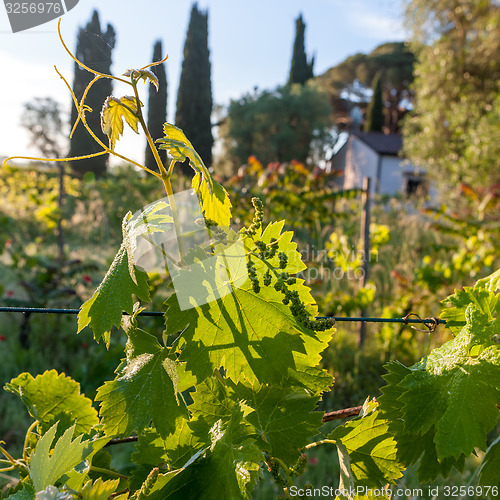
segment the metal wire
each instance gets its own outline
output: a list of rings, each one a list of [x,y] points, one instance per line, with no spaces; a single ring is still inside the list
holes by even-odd
[[[331,316],[321,316],[316,319],[332,319],[341,322],[355,322],[378,323],[401,323],[405,324],[414,323],[419,323],[434,326],[434,328],[439,324],[445,324],[446,320],[435,318],[409,318],[410,314],[403,318],[389,318],[367,317],[353,317]],[[30,314],[34,313],[47,314],[71,314],[75,315],[79,313],[79,309],[38,308],[20,307],[0,307],[0,312],[21,313]],[[141,311],[138,316],[163,316],[165,313],[158,311]],[[128,315],[125,311],[123,314]]]

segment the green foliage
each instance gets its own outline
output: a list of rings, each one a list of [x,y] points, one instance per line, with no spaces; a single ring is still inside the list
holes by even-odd
[[[98,390],[96,399],[101,402],[101,415],[105,433],[109,435],[127,436],[134,431],[142,432],[152,421],[159,434],[164,437],[175,431],[175,421],[179,417],[187,418],[187,409],[179,389],[179,378],[175,362],[168,357],[168,349],[160,345],[155,337],[139,329],[134,325],[130,325],[127,329],[128,341],[126,347],[127,358],[114,381],[107,382]]]
[[[167,84],[165,64],[161,63],[151,68],[152,73],[156,76],[158,83],[156,90],[149,86],[148,112],[147,119],[147,125],[153,139],[154,140],[162,137],[163,133],[163,125],[167,120]],[[157,169],[155,160],[150,148],[147,146],[145,156],[145,166],[153,170]],[[163,59],[161,39],[155,42],[152,61],[157,62]],[[166,152],[162,151],[158,151],[160,158],[165,166],[166,161]]]
[[[309,85],[288,85],[272,91],[263,91],[259,93],[249,94],[238,100],[231,101],[228,110],[228,125],[224,138],[228,152],[234,158],[233,163],[240,165],[246,162],[249,157],[254,155],[264,164],[277,161],[282,162],[297,160],[304,163],[332,142],[330,131],[330,107],[325,95]]]
[[[481,468],[479,472],[479,477],[478,484],[484,486],[488,486],[500,488],[500,479],[498,476],[498,471],[500,467],[500,435],[490,446],[485,454]]]
[[[156,336],[137,326],[141,303],[151,301],[149,275],[134,264],[134,238],[142,232],[127,213],[122,223],[122,245],[96,293],[82,306],[78,320],[79,331],[90,325],[98,342],[102,336],[109,348],[111,326],[122,327],[127,337],[123,359],[115,370],[116,378],[101,385],[93,401],[101,403],[98,417],[74,381],[52,370],[34,378],[25,372],[5,387],[22,398],[34,420],[27,433],[22,458],[17,459],[0,446],[9,470],[19,470],[20,484],[7,498],[76,499],[126,498],[162,500],[167,498],[248,499],[267,469],[279,489],[286,495],[306,466],[306,451],[321,445],[336,446],[340,461],[339,486],[344,487],[373,485],[379,488],[400,478],[402,470],[419,462],[419,477],[422,483],[464,467],[465,459],[478,449],[487,450],[487,435],[498,422],[500,352],[498,343],[499,271],[449,298],[452,307],[448,314],[456,338],[433,350],[410,368],[395,362],[388,365],[387,383],[379,402],[365,402],[359,418],[329,431],[322,427],[321,397],[332,385],[332,376],[321,367],[322,353],[329,345],[333,332],[331,321],[317,318],[318,309],[310,290],[299,276],[305,268],[291,231],[283,231],[284,221],[263,224],[265,214],[263,202],[253,197],[254,218],[238,232],[218,227],[231,219],[232,211],[227,192],[214,180],[195,149],[179,128],[166,124],[162,142],[174,160],[167,170],[158,164],[160,173],[148,171],[160,180],[168,196],[172,195],[172,169],[187,158],[196,172],[192,188],[200,195],[206,224],[213,238],[209,246],[180,250],[179,275],[190,285],[195,282],[188,265],[194,262],[209,267],[208,257],[215,258],[222,269],[232,267],[217,251],[226,250],[240,237],[244,252],[235,267],[246,267],[249,277],[242,283],[232,276],[232,293],[181,311],[177,288],[167,292],[164,333]],[[112,466],[110,453],[99,450],[108,444],[116,449],[131,433],[137,452],[124,451],[126,464]],[[479,481],[489,481],[499,457],[496,441],[486,454]],[[390,235],[387,226],[374,226],[376,250],[382,253]],[[153,227],[158,232],[180,224],[174,209],[171,216],[161,218]],[[112,118],[104,116],[111,137],[118,139],[123,122]],[[134,92],[139,79],[151,79],[147,70],[128,70]],[[132,114],[150,140],[139,106]],[[165,203],[151,204],[148,216]],[[344,201],[357,193],[344,193],[337,196]],[[161,285],[167,285],[164,277],[154,277]],[[331,244],[343,247],[340,237]]]
[[[500,180],[497,166],[499,125],[500,65],[497,55],[500,44],[498,24],[500,19],[500,7],[495,0],[463,0],[427,2],[423,0],[405,1],[407,23],[414,36],[418,59],[415,69],[416,78],[414,84],[416,96],[415,107],[404,126],[405,155],[416,164],[425,165],[433,179],[447,192],[448,199],[459,195],[453,188],[462,182],[486,193],[494,192]]]
[[[447,475],[451,466],[462,467],[464,458],[470,455],[476,447],[485,450],[487,433],[493,429],[498,421],[498,410],[496,405],[499,400],[500,374],[498,367],[500,360],[500,348],[495,340],[498,330],[497,318],[498,312],[497,290],[486,290],[485,285],[488,281],[482,280],[468,293],[449,298],[455,307],[453,327],[457,325],[457,318],[463,317],[465,324],[455,338],[432,352],[411,368],[395,363],[387,365],[389,372],[386,379],[389,384],[382,390],[381,409],[392,422],[391,427],[398,442],[398,458],[407,466],[424,454],[419,469],[419,476],[422,481],[434,480],[439,473]],[[494,311],[483,308],[485,303],[494,306]]]
[[[399,123],[405,112],[401,107],[401,102],[412,98],[412,92],[409,86],[413,80],[413,68],[416,57],[404,41],[381,44],[368,54],[359,53],[349,57],[344,61],[328,70],[314,79],[315,85],[327,93],[333,109],[334,121],[340,129],[345,128],[349,121],[349,114],[353,105],[360,105],[365,108],[369,101],[369,90],[377,74],[381,74],[384,85],[382,91],[384,103],[388,106],[388,125],[390,132],[394,133],[399,130]]]
[[[212,163],[212,150],[213,142],[211,118],[212,109],[211,70],[208,45],[208,12],[200,11],[195,2],[192,7],[189,24],[184,47],[184,55],[177,98],[175,124],[185,132],[209,168]],[[184,175],[189,175],[189,169],[185,165],[182,170]]]
[[[102,337],[108,347],[110,342],[110,333],[112,326],[120,327],[123,311],[133,314],[133,295],[135,294],[143,300],[149,300],[148,274],[134,266],[135,276],[131,275],[127,248],[123,244],[101,284],[92,297],[82,305],[78,319],[78,328],[79,332],[89,325],[93,329],[94,337],[98,342]],[[124,222],[124,228],[127,222],[125,217]],[[118,281],[120,286],[115,286]]]
[[[345,462],[348,478],[353,487],[362,486],[374,488],[382,487],[388,483],[394,483],[396,479],[400,478],[405,467],[397,460],[397,442],[389,431],[389,421],[382,416],[377,408],[378,404],[366,403],[363,408],[364,415],[342,426],[338,427],[327,437],[341,443],[342,445],[337,444],[339,451],[339,458]],[[344,456],[347,451],[348,457]]]
[[[7,383],[5,389],[21,398],[33,418],[37,421],[41,434],[45,433],[49,427],[53,426],[55,422],[68,421],[73,423],[73,429],[78,435],[89,432],[91,428],[99,422],[96,411],[92,406],[92,401],[80,393],[80,388],[78,383],[63,374],[58,374],[54,369],[34,378],[29,373],[25,373]]]
[[[115,44],[116,36],[113,28],[109,23],[105,31],[101,30],[98,12],[95,10],[92,15],[92,19],[79,31],[77,41],[76,58],[90,68],[105,74],[110,72],[112,50]],[[102,79],[93,86],[86,99],[86,103],[92,111],[87,116],[87,123],[91,129],[101,141],[105,142],[105,136],[100,129],[100,119],[99,112],[104,101],[112,93],[112,81],[108,79]],[[99,147],[85,129],[82,123],[79,123],[74,131],[70,141],[69,157],[76,157],[99,151]],[[71,163],[73,170],[81,175],[87,172],[92,172],[98,175],[102,175],[106,172],[107,154],[102,156]],[[73,91],[77,99],[80,100],[93,77],[91,73],[81,67],[76,61],[74,68],[75,73],[73,85]],[[78,112],[73,106],[71,116],[71,126],[74,126],[78,118]]]
[[[91,450],[88,441],[82,441],[82,434],[79,434],[73,441],[72,437],[75,430],[75,426],[68,428],[57,441],[50,455],[51,446],[57,431],[57,422],[46,432],[38,442],[35,451],[31,454],[29,475],[32,480],[35,491],[40,492],[49,486],[54,485],[61,476],[72,469],[82,461]]]
[[[302,19],[302,14],[296,20],[296,32],[292,55],[292,59],[289,79],[288,83],[291,84],[298,83],[303,85],[309,79],[313,78],[313,73],[314,57],[309,61],[307,61],[307,57],[305,51],[305,24]]]

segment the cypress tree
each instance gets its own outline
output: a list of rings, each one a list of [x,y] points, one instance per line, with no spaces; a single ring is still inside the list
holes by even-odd
[[[381,74],[378,72],[374,79],[372,88],[373,90],[373,95],[368,107],[365,128],[366,131],[379,132],[383,132],[384,120],[384,107],[382,95],[382,91]]]
[[[151,71],[157,76],[159,85],[158,92],[154,85],[149,85],[148,112],[147,119],[148,128],[153,140],[163,137],[163,125],[167,119],[167,85],[165,63],[151,67]],[[146,147],[145,162],[145,166],[153,170],[158,169],[153,153],[147,144]],[[154,44],[153,57],[153,62],[159,61],[163,58],[162,51],[162,44],[159,40]],[[164,165],[166,160],[166,151],[162,149],[157,149],[160,157]]]
[[[314,56],[308,63],[305,51],[305,23],[303,22],[302,15],[300,15],[296,20],[296,32],[293,50],[291,66],[288,84],[298,83],[303,84],[309,79],[313,77]]]
[[[77,40],[76,57],[87,66],[100,72],[110,74],[111,55],[116,39],[115,32],[112,26],[108,24],[105,32],[101,30],[98,12],[94,10],[92,17],[85,27],[79,29]],[[107,145],[108,139],[101,129],[100,114],[104,101],[112,92],[112,81],[108,79],[101,79],[95,83],[86,98],[85,102],[93,111],[86,113],[87,122],[92,131]],[[95,141],[80,121],[70,141],[69,156],[80,156],[103,150]],[[108,155],[103,155],[98,157],[72,162],[72,167],[75,172],[81,175],[86,172],[92,172],[99,176],[104,174],[106,170]],[[89,82],[93,79],[94,75],[75,63],[73,90],[78,100],[82,97],[84,91]],[[71,127],[73,127],[78,115],[73,105],[71,116]]]
[[[211,86],[211,67],[209,58],[208,39],[208,12],[200,12],[195,2],[192,7],[184,49],[184,56],[177,99],[175,123],[178,127],[182,129],[197,151],[206,165],[210,166],[212,162],[212,147],[214,142],[212,133],[211,116],[213,104]],[[181,168],[184,175],[191,175],[192,171],[186,160]]]

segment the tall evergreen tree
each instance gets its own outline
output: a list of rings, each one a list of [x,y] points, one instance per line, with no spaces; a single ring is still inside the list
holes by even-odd
[[[77,39],[76,58],[87,66],[103,73],[110,73],[111,55],[116,39],[115,32],[112,26],[108,24],[105,32],[101,30],[98,12],[94,10],[92,18],[84,28],[80,28]],[[105,100],[112,92],[112,81],[108,79],[101,79],[95,83],[86,98],[85,102],[93,111],[86,113],[87,123],[94,133],[107,145],[108,139],[101,129],[100,120],[100,111]],[[85,128],[82,123],[79,123],[71,138],[69,156],[81,156],[102,150]],[[98,157],[72,162],[72,168],[77,173],[93,172],[97,175],[103,175],[106,170],[108,155],[103,155]],[[75,70],[73,86],[73,90],[78,100],[82,97],[84,90],[94,75],[75,63]],[[71,116],[71,126],[75,124],[78,114],[73,105]]]
[[[147,118],[148,128],[153,140],[163,137],[163,125],[167,119],[167,85],[165,63],[154,66],[151,69],[158,79],[159,87],[157,92],[155,85],[149,85],[148,113]],[[145,166],[153,170],[158,170],[153,153],[148,145],[146,147],[145,162]],[[162,50],[162,44],[159,40],[154,44],[153,57],[154,62],[163,59]],[[166,157],[166,151],[162,149],[157,149],[161,160],[165,165]]]
[[[385,120],[384,115],[384,106],[382,92],[381,74],[379,72],[375,77],[373,83],[373,94],[367,110],[367,116],[365,126],[365,131],[382,132]]]
[[[181,73],[179,89],[177,97],[176,116],[175,121],[177,126],[183,130],[207,166],[211,166],[213,141],[211,118],[213,104],[211,86],[211,67],[209,58],[208,39],[208,12],[200,12],[195,2],[192,7],[184,49],[184,56]],[[184,175],[190,175],[192,171],[186,161],[181,167]]]
[[[296,32],[293,50],[289,81],[290,84],[297,83],[303,84],[308,80],[313,77],[314,56],[308,63],[305,51],[305,23],[303,22],[302,15],[300,15],[296,20]]]

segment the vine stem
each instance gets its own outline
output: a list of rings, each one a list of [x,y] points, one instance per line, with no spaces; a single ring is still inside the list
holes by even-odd
[[[89,468],[89,470],[103,474],[104,474],[122,479],[128,480],[130,478],[129,477],[112,470],[107,469],[91,465]]]
[[[30,426],[27,431],[26,434],[24,443],[23,448],[23,459],[26,463],[28,459],[27,453],[27,449],[29,437],[34,428],[39,424],[39,420],[35,420]]]
[[[112,439],[104,446],[106,447],[118,444],[130,443],[139,441],[138,440],[138,436],[132,436],[125,438],[120,438]]]
[[[337,445],[336,441],[334,440],[329,439],[326,439],[311,443],[310,443],[303,448],[305,450],[307,450],[320,445],[325,444],[330,444]]]
[[[137,103],[137,111],[136,115],[147,139],[148,145],[152,152],[160,172],[159,178],[160,177],[164,186],[167,196],[168,196],[173,219],[181,258],[181,262],[185,253],[177,209],[174,198],[174,194],[170,180],[175,162],[173,159],[170,165],[168,173],[163,164],[145,121],[142,113],[137,86],[137,81],[132,74],[131,79],[131,83]]]

